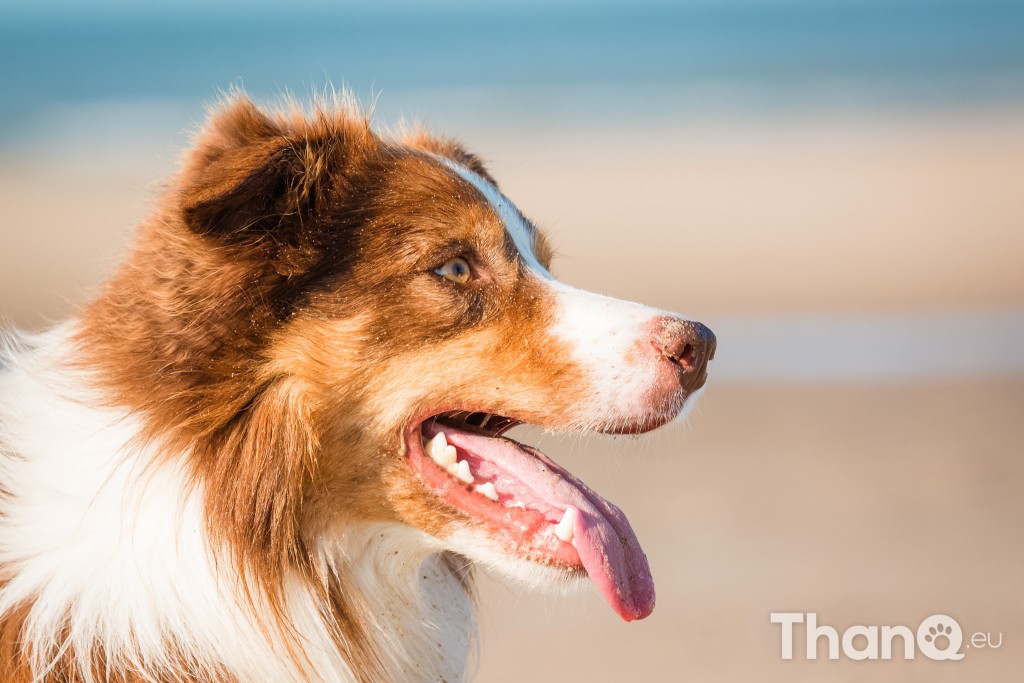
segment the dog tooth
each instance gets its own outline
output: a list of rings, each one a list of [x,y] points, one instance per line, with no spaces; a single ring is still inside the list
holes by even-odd
[[[443,466],[447,465],[443,460],[444,451],[448,445],[444,433],[440,431],[429,441],[427,452],[431,459]]]
[[[555,527],[554,534],[561,540],[567,543],[573,542],[575,525],[578,514],[576,508],[569,506],[564,512],[562,518]]]
[[[483,495],[493,501],[498,502],[498,496],[494,484],[491,482],[487,482],[474,487],[474,491]]]
[[[456,472],[455,476],[463,482],[468,484],[473,482],[474,478],[470,470],[468,462],[463,460],[456,463]]]
[[[512,502],[507,506],[514,508],[525,510],[526,506],[520,501],[517,500]]]
[[[457,451],[454,445],[446,445],[443,450],[439,462],[439,464],[446,467],[457,462]]]

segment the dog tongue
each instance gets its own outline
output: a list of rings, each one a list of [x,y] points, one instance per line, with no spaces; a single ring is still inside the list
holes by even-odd
[[[574,531],[574,544],[584,566],[600,592],[613,609],[626,621],[645,618],[653,611],[655,600],[654,584],[646,557],[624,513],[589,487],[570,472],[559,466],[536,449],[523,446],[554,473],[562,504],[572,504],[579,512]]]
[[[475,434],[445,430],[449,442],[485,461],[489,461],[527,486],[531,493],[553,509],[563,511],[572,505],[579,513],[575,524],[573,543],[584,567],[601,594],[616,612],[626,621],[645,618],[653,611],[655,600],[653,580],[646,557],[626,517],[622,511],[591,489],[574,475],[552,461],[540,451],[505,438],[493,438]]]

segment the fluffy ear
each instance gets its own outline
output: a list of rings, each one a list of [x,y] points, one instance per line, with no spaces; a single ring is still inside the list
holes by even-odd
[[[323,159],[318,159],[308,138],[297,145],[280,125],[245,97],[237,97],[211,117],[182,173],[180,204],[181,215],[186,225],[198,234],[222,237],[233,242],[255,242],[267,239],[282,243],[294,243],[303,218],[313,207],[318,189],[320,172],[326,165]]]
[[[461,164],[498,188],[498,184],[488,171],[480,157],[468,151],[457,142],[448,138],[431,136],[423,129],[415,129],[404,137],[404,142],[408,145],[446,157]]]

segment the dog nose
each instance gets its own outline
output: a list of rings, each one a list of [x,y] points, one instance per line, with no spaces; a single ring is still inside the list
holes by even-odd
[[[666,317],[661,320],[655,333],[654,346],[666,358],[680,369],[680,384],[689,393],[695,392],[703,386],[707,378],[707,365],[714,357],[717,344],[716,338],[712,331],[701,323],[672,317]]]

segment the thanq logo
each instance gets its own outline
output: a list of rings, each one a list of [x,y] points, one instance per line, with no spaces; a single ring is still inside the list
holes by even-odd
[[[805,624],[805,659],[816,659],[819,639],[826,639],[829,660],[839,660],[840,644],[843,655],[852,660],[889,660],[893,658],[894,641],[900,639],[896,647],[902,648],[903,659],[914,659],[918,649],[926,658],[939,661],[958,661],[964,658],[963,630],[957,621],[948,615],[938,614],[927,617],[919,625],[915,634],[906,626],[873,626],[853,625],[840,634],[834,627],[817,624],[817,613],[772,612],[771,623],[781,625],[781,655],[784,660],[793,660],[795,624]],[[979,632],[973,634],[967,647],[996,649],[1002,646],[1002,633],[997,633],[998,641],[994,643],[992,634]]]

